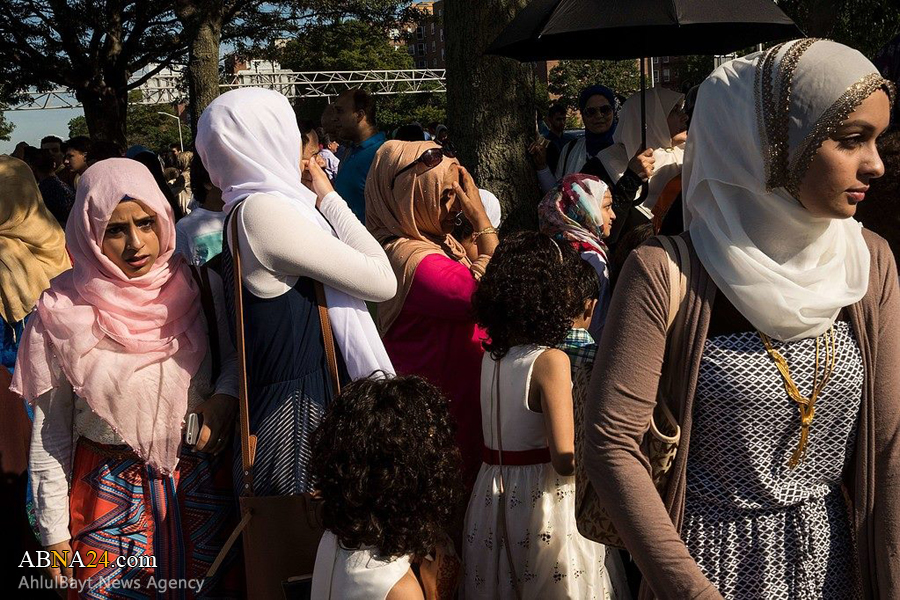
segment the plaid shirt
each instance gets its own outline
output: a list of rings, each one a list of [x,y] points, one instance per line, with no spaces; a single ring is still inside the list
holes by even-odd
[[[565,340],[557,347],[562,350],[569,356],[573,373],[579,368],[583,366],[590,366],[594,361],[598,348],[597,344],[587,330],[580,328],[570,330]]]

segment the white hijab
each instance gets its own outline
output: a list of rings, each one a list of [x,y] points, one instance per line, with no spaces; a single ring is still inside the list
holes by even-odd
[[[647,128],[646,147],[654,149],[655,162],[653,175],[649,182],[649,194],[641,206],[648,217],[659,196],[671,179],[679,174],[683,165],[684,151],[683,147],[673,147],[671,135],[668,124],[668,115],[677,104],[684,98],[684,94],[660,87],[646,89],[646,112]],[[601,152],[598,156],[613,181],[617,182],[625,172],[631,159],[641,146],[641,94],[637,92],[627,99],[619,112],[619,121],[614,136],[615,144]]]
[[[859,225],[854,219],[813,218],[792,194],[825,138],[867,97],[887,83],[861,53],[843,45],[823,40],[797,40],[723,64],[700,87],[687,145],[683,175],[685,222],[700,260],[719,289],[754,327],[767,335],[785,341],[814,337],[827,331],[842,308],[860,300],[867,291],[870,256]]]
[[[306,218],[337,237],[332,227],[315,207],[316,195],[302,184],[299,165],[301,156],[301,136],[293,109],[285,97],[276,92],[260,88],[242,88],[225,93],[214,100],[205,110],[199,120],[196,147],[209,172],[212,183],[221,189],[226,212],[230,212],[241,200],[254,193],[266,193],[283,197]],[[352,379],[366,377],[379,370],[392,374],[394,370],[372,319],[363,301],[328,286],[324,286],[328,309],[335,339]]]

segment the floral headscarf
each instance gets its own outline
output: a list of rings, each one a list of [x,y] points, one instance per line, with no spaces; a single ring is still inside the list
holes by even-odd
[[[562,242],[569,242],[578,252],[591,251],[597,252],[606,260],[608,250],[606,244],[602,241],[604,224],[602,210],[602,201],[609,187],[598,177],[579,173],[574,173],[563,178],[544,198],[538,206],[538,212],[540,231]]]

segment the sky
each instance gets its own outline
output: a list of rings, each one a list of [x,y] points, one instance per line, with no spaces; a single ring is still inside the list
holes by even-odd
[[[3,113],[6,119],[15,125],[9,141],[0,141],[0,154],[6,154],[11,153],[20,141],[24,141],[35,147],[39,147],[41,138],[47,135],[56,135],[64,140],[68,138],[68,123],[72,118],[83,115],[82,108],[75,109],[57,109],[18,111],[7,111]]]

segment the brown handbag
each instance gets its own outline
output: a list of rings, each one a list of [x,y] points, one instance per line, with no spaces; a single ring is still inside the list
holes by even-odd
[[[670,296],[667,329],[668,360],[664,366],[657,397],[657,405],[649,424],[641,448],[650,466],[650,475],[659,495],[665,494],[669,474],[676,456],[681,435],[680,426],[668,406],[676,373],[681,371],[680,341],[684,327],[684,312],[683,308],[690,279],[690,262],[686,242],[679,236],[670,237],[658,236],[667,253]],[[576,438],[576,490],[575,509],[577,529],[583,537],[608,546],[621,548],[625,547],[608,514],[602,507],[584,468],[584,424],[583,419],[585,391],[590,374],[583,370],[574,383]]]
[[[242,293],[242,268],[238,244],[237,217],[232,215],[232,253],[234,268],[234,298],[239,376],[240,431],[243,486],[239,500],[242,519],[213,564],[207,577],[212,576],[239,535],[243,533],[243,544],[248,598],[270,600],[293,597],[295,586],[299,583],[311,580],[319,542],[324,531],[321,512],[321,501],[312,493],[284,496],[254,496],[252,470],[254,462],[257,438],[250,433],[245,350]],[[340,391],[335,347],[322,284],[315,281],[315,287],[329,373],[335,395]]]

